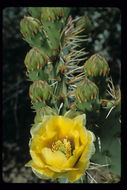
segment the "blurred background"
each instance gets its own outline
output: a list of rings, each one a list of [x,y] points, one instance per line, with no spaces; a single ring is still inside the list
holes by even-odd
[[[30,137],[30,129],[33,123],[34,117],[35,114],[31,108],[30,99],[28,94],[29,90],[29,85],[31,84],[27,79],[25,74],[26,70],[24,63],[24,59],[30,47],[22,38],[20,31],[20,20],[25,16],[23,15],[28,15],[28,7],[8,7],[3,10],[2,15],[2,19],[3,24],[2,29],[3,51],[2,79],[2,108],[3,106],[2,115],[3,119],[2,138],[2,177],[4,182],[9,183],[44,183],[45,181],[38,179],[32,172],[30,168],[24,168],[25,163],[30,160],[29,149],[28,145]],[[72,8],[71,13],[73,17],[78,16],[87,15],[92,23],[93,28],[89,37],[89,40],[86,46],[86,49],[89,53],[89,57],[93,54],[98,53],[104,57],[108,61],[111,71],[111,75],[113,79],[115,86],[120,85],[121,80],[121,13],[118,8],[102,7],[79,7],[77,8]]]

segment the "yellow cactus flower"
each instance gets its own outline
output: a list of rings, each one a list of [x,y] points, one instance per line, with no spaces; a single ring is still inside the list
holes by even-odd
[[[84,114],[74,117],[76,118],[71,119],[67,117],[63,116],[45,116],[42,123],[35,124],[31,129],[31,135],[32,137],[29,144],[30,146],[30,153],[32,160],[27,163],[26,166],[31,167],[34,173],[39,177],[43,179],[50,179],[54,180],[57,178],[65,177],[68,178],[69,182],[73,182],[79,179],[85,172],[89,165],[91,156],[95,152],[94,143],[95,137],[93,133],[85,128],[84,118],[85,114]]]

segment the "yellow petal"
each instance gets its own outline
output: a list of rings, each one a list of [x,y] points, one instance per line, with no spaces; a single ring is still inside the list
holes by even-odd
[[[86,124],[86,114],[81,114],[83,115],[79,115],[74,118],[75,125],[78,125],[80,122],[84,127]]]
[[[45,148],[47,147],[43,148],[41,152],[42,152],[42,158],[47,165],[49,165],[53,166],[57,168],[63,168],[63,164],[67,161],[66,155],[65,157],[64,153],[60,152],[61,151],[52,152],[50,148]]]
[[[70,182],[73,182],[77,180],[84,174],[85,170],[81,170],[79,169],[76,171],[77,170],[73,171],[69,171],[66,175],[66,176]],[[88,160],[85,164],[86,168],[88,168],[89,161]]]
[[[75,129],[72,133],[71,138],[71,140],[72,138],[75,146],[74,148],[77,149],[80,145],[79,139],[80,141],[79,132],[76,130]]]
[[[63,167],[66,168],[71,167],[69,168],[75,167],[76,162],[77,162],[81,155],[84,148],[84,145],[80,146],[78,149],[74,150],[74,151],[73,155],[69,158],[65,164],[63,164]]]
[[[55,174],[54,171],[51,170],[45,167],[41,168],[36,165],[33,161],[33,160],[30,161],[24,166],[31,167],[34,173],[40,178],[44,179],[53,178],[54,174]]]
[[[40,156],[40,154],[33,152],[35,151],[30,150],[30,152],[32,159],[38,167],[44,167],[44,164]]]

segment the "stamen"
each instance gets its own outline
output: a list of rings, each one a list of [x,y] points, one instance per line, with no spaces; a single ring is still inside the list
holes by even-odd
[[[52,144],[52,152],[58,151],[58,150],[65,154],[67,159],[72,155],[72,151],[71,142],[66,138],[62,139],[64,140],[58,140]]]

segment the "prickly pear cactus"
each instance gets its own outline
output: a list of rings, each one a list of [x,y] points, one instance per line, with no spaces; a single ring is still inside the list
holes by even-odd
[[[34,120],[34,128],[36,131],[36,126],[41,122],[45,115],[63,115],[66,117],[73,118],[78,115],[86,113],[86,121],[87,128],[94,132],[96,139],[96,151],[91,160],[90,166],[87,171],[87,175],[94,164],[94,169],[98,170],[98,167],[120,176],[121,162],[120,153],[121,149],[120,140],[120,131],[121,95],[120,88],[115,89],[110,73],[110,69],[105,56],[105,58],[98,54],[95,54],[90,57],[86,51],[84,44],[88,39],[88,35],[92,28],[91,22],[87,16],[72,18],[71,13],[71,8],[63,7],[30,7],[29,12],[30,16],[24,16],[20,23],[20,30],[23,36],[23,39],[29,44],[31,48],[27,54],[24,61],[26,68],[26,76],[31,82],[29,90],[29,94],[31,101],[32,107],[35,111],[36,114]],[[89,174],[77,182],[88,182]],[[62,179],[58,182],[65,182]]]

